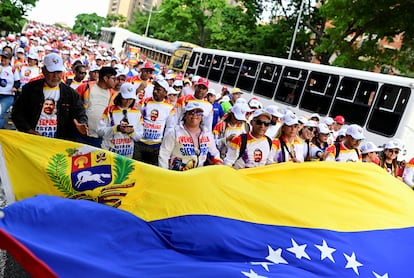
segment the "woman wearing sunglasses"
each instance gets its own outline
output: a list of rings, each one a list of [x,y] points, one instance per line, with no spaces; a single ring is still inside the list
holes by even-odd
[[[380,166],[385,169],[388,173],[396,177],[398,176],[399,169],[398,160],[398,155],[403,148],[400,142],[396,140],[392,140],[388,142],[387,142],[384,148],[384,150],[380,155]]]
[[[216,146],[212,132],[203,128],[203,115],[204,109],[202,105],[198,102],[193,101],[188,103],[184,109],[184,114],[182,120],[179,125],[175,126],[173,129],[169,129],[166,134],[161,145],[159,155],[159,166],[163,168],[179,171],[183,171],[204,166],[209,153],[210,164],[223,164],[218,150]]]
[[[297,116],[291,112],[287,112],[282,118],[282,122],[283,124],[278,133],[274,141],[275,149],[275,154],[274,161],[278,163],[285,162],[304,162],[304,157],[303,144],[298,137],[299,123]]]

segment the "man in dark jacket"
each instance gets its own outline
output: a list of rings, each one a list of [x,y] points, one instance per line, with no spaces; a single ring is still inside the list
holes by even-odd
[[[42,68],[44,78],[30,82],[22,88],[22,92],[13,106],[12,113],[12,119],[15,126],[20,131],[32,134],[69,140],[74,140],[79,133],[85,136],[88,134],[87,119],[84,106],[77,92],[68,86],[61,82],[64,69],[62,58],[57,53],[52,53],[44,56],[44,65]],[[51,100],[52,98],[56,104],[55,110],[51,113],[42,113],[45,100]]]

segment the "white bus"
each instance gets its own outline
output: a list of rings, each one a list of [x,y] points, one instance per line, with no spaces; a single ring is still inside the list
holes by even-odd
[[[407,151],[399,157],[408,160],[414,156],[414,98],[414,79],[370,72],[264,56],[202,48],[194,48],[186,72],[208,78],[211,82],[213,88],[220,91],[222,86],[239,88],[246,94],[242,96],[248,100],[252,97],[257,97],[266,105],[274,104],[283,109],[290,109],[298,115],[308,115],[312,113],[318,113],[322,116],[330,116],[343,115],[348,124],[354,123],[363,127],[366,140],[372,141],[378,145],[382,145],[393,138],[400,138],[404,143]]]
[[[126,29],[118,27],[101,27],[101,29],[98,43],[108,49],[113,48],[115,49],[115,53],[116,55],[120,55],[120,54],[123,49],[123,42],[129,37],[136,34]]]

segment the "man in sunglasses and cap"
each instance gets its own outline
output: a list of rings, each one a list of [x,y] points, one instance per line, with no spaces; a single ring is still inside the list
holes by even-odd
[[[257,167],[273,163],[273,159],[274,153],[272,145],[272,140],[268,137],[265,134],[271,124],[272,116],[271,114],[263,109],[257,109],[252,116],[251,125],[251,130],[246,134],[241,134],[235,137],[230,141],[224,161],[224,165],[229,165],[236,169]]]

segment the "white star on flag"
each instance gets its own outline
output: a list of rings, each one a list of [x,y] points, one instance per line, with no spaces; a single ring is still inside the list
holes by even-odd
[[[286,249],[290,252],[294,253],[296,257],[296,258],[300,259],[303,257],[308,258],[306,259],[311,260],[309,256],[305,251],[305,249],[307,246],[307,244],[299,245],[293,240],[295,239],[291,239],[293,247]]]
[[[321,252],[321,260],[324,260],[326,258],[330,259],[331,261],[335,263],[335,261],[332,255],[332,253],[336,251],[337,250],[328,246],[325,240],[323,240],[322,245],[315,245],[315,247],[319,249]]]
[[[353,252],[351,256],[348,256],[348,255],[344,253],[344,255],[347,261],[345,268],[352,268],[357,275],[359,275],[359,272],[358,267],[363,266],[363,264],[362,264],[356,260],[356,256],[354,252]]]
[[[383,274],[385,275],[380,275],[373,271],[374,276],[377,278],[388,278],[388,273]]]
[[[274,250],[268,244],[269,255],[265,258],[268,260],[276,264],[281,264],[279,263],[288,264],[288,262],[281,256],[282,250],[281,248]]]
[[[259,275],[256,273],[251,269],[250,268],[250,272],[247,272],[241,271],[242,275],[243,273],[246,277],[253,278],[266,278],[268,277]]]
[[[268,273],[269,271],[269,265],[273,265],[273,263],[263,262],[251,262],[251,264],[256,265],[261,265]]]

